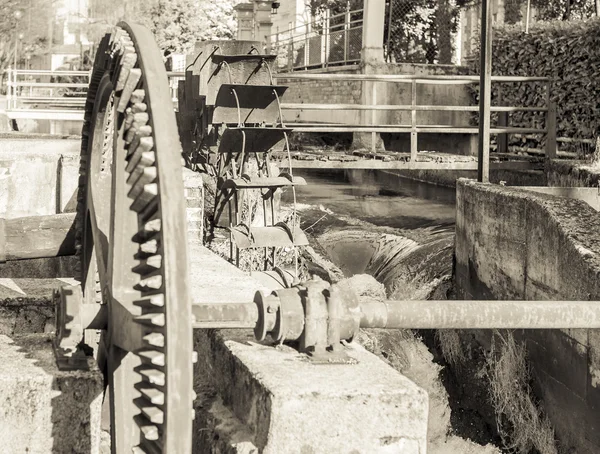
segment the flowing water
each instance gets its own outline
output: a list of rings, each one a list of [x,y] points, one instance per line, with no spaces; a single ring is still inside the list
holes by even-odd
[[[400,229],[411,229],[436,226],[453,228],[455,216],[455,190],[453,189],[407,179],[397,175],[392,171],[354,170],[332,170],[295,171],[294,174],[305,178],[308,184],[297,188],[297,199],[299,203],[315,206],[321,205],[337,214],[348,216],[374,225]],[[284,201],[291,201],[291,193],[289,190],[284,197]]]
[[[307,180],[308,185],[298,187],[296,197],[302,212],[302,227],[316,238],[331,260],[348,276],[356,274],[369,274],[385,285],[389,293],[401,285],[413,294],[402,294],[403,298],[422,298],[441,277],[450,274],[455,214],[455,193],[453,189],[407,179],[387,171],[333,170],[295,172]],[[284,196],[285,203],[293,199],[289,190]],[[418,284],[405,287],[408,282],[415,283],[415,278]]]

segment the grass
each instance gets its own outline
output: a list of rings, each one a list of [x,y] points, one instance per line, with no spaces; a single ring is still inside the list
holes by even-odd
[[[533,395],[530,385],[531,380],[525,347],[516,341],[512,332],[494,330],[490,352],[487,356],[484,368],[479,374],[488,380],[490,397],[495,410],[498,430],[506,449],[510,452],[518,454],[528,454],[534,450],[541,454],[558,454],[554,431],[549,420],[540,409]]]
[[[463,349],[460,338],[460,334],[458,330],[450,329],[440,329],[435,331],[435,337],[436,341],[440,347],[443,356],[446,362],[452,366],[458,368],[465,364],[467,358]]]

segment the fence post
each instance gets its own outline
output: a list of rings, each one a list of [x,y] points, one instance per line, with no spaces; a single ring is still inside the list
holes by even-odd
[[[497,151],[500,153],[508,153],[508,134],[504,133],[500,133],[497,137]],[[507,127],[509,124],[509,112],[498,112],[498,127]],[[498,105],[501,106],[503,105],[502,98],[502,85],[499,85]]]
[[[344,62],[345,64],[348,60],[349,50],[349,29],[351,25],[350,22],[351,18],[350,11],[350,5],[348,1],[345,15],[344,34]]]
[[[373,106],[377,105],[377,83],[374,81],[372,84],[372,89],[371,98]],[[371,134],[371,148],[373,153],[376,153],[377,149],[377,133],[373,131]],[[376,116],[377,112],[374,108],[371,112],[371,124],[375,127],[377,120]]]
[[[12,69],[10,66],[7,70],[7,89],[8,87],[7,94],[7,105],[8,109],[11,109],[12,97]]]
[[[323,47],[325,52],[324,59],[324,67],[327,68],[328,66],[330,47],[330,30],[331,24],[330,13],[330,9],[326,10],[325,25],[325,29],[324,38],[325,42]]]
[[[307,69],[310,64],[309,48],[310,46],[309,35],[311,22],[310,21],[306,24],[305,45],[305,53],[304,51],[305,57],[305,69]]]
[[[416,162],[418,150],[417,120],[417,113],[416,109],[417,101],[417,82],[415,78],[411,84],[411,124],[410,143],[411,147],[410,154],[411,152],[410,160],[412,163]]]
[[[492,10],[490,0],[482,0],[481,9],[481,55],[479,95],[480,95],[479,118],[479,135],[478,158],[478,181],[487,183],[489,180],[489,164],[490,132],[491,90],[492,54]]]
[[[555,159],[557,155],[557,134],[556,130],[557,116],[556,102],[548,102],[548,108],[546,122],[547,135],[546,146],[546,159],[548,160]]]

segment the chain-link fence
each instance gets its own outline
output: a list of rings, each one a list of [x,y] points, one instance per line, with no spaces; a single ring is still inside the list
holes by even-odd
[[[456,63],[456,47],[461,44],[457,43],[458,20],[459,11],[454,0],[388,0],[386,7],[385,42],[385,57],[387,62],[398,63],[448,64]]]
[[[307,24],[300,25],[286,32],[282,32],[271,35],[268,40],[269,46],[269,52],[277,55],[277,68],[281,71],[289,71],[303,69],[320,68],[358,63],[362,46],[363,9],[353,10],[348,9],[344,13],[332,15],[327,11]]]

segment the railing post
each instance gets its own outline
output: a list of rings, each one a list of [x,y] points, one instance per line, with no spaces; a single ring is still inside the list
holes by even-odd
[[[504,133],[500,133],[497,137],[497,143],[498,149],[496,150],[500,153],[508,153],[508,134]],[[509,124],[509,112],[498,112],[498,127],[507,127]],[[501,106],[503,105],[502,98],[502,85],[499,85],[498,105]]]
[[[371,98],[373,106],[377,105],[377,83],[374,81],[372,84],[372,89]],[[377,149],[377,133],[373,131],[371,134],[371,148],[373,153],[376,153]],[[374,127],[376,125],[377,117],[376,119],[377,111],[373,108],[371,116],[371,123]]]
[[[12,69],[10,66],[7,70],[7,86],[8,90],[7,91],[7,105],[8,109],[11,109],[12,97]]]
[[[411,84],[411,130],[410,139],[411,151],[410,149],[411,156],[410,158],[411,162],[415,162],[417,158],[418,148],[417,121],[417,113],[416,109],[417,103],[417,82],[415,78]]]
[[[350,22],[350,5],[348,1],[345,15],[344,32],[344,60],[345,64],[348,60],[349,50],[349,29],[351,25]]]
[[[310,64],[309,48],[310,46],[309,35],[311,22],[310,21],[306,24],[305,45],[305,70]]]
[[[330,29],[331,25],[330,14],[329,8],[326,12],[325,22],[324,45],[324,67],[327,68],[328,66],[330,46]]]
[[[557,133],[556,129],[557,119],[557,114],[556,103],[552,102],[548,102],[548,108],[546,122],[547,135],[546,144],[546,159],[548,160],[555,159],[557,155]]]
[[[492,11],[490,0],[482,0],[481,7],[481,66],[480,84],[479,133],[478,160],[478,182],[489,182],[489,166],[491,107],[491,83],[492,61]]]

